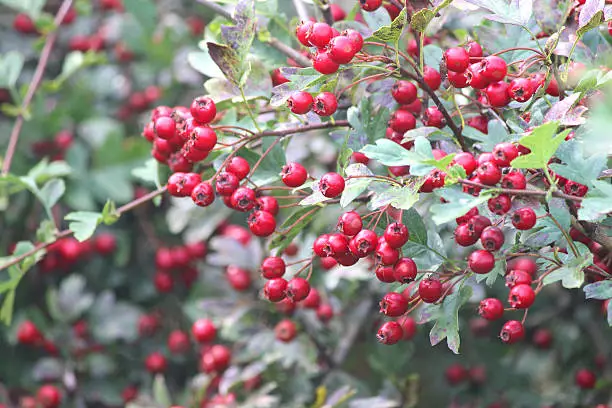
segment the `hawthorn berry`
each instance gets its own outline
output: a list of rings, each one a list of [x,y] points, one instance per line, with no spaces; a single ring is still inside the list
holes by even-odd
[[[529,207],[523,207],[515,211],[512,216],[512,223],[514,227],[518,230],[528,230],[534,227],[537,221],[537,217],[534,210]]]
[[[467,225],[470,230],[474,234],[480,239],[483,230],[487,227],[491,225],[491,219],[479,214],[474,216],[469,219]]]
[[[319,182],[319,190],[325,197],[332,198],[336,197],[342,193],[345,187],[345,181],[343,177],[337,173],[331,172],[322,176]]]
[[[482,75],[490,81],[493,82],[502,81],[505,77],[507,73],[507,65],[505,61],[501,58],[497,56],[494,55],[486,57],[482,60]]]
[[[330,304],[326,303],[321,303],[317,308],[316,313],[317,317],[321,322],[326,323],[332,318],[334,314],[333,309]]]
[[[350,211],[344,213],[338,218],[337,227],[338,230],[345,235],[350,237],[354,236],[362,230],[363,224],[361,217],[356,211]]]
[[[327,257],[331,255],[331,249],[329,241],[330,235],[328,234],[323,234],[316,238],[313,244],[313,252],[318,256],[322,258]]]
[[[237,266],[229,265],[226,269],[225,277],[230,285],[233,289],[240,292],[245,291],[249,289],[251,285],[251,277],[250,272],[246,270]]]
[[[488,121],[486,117],[482,115],[481,115],[470,118],[467,122],[467,125],[476,129],[482,133],[487,134],[488,134]],[[486,160],[489,161],[491,160]]]
[[[423,182],[418,192],[430,193],[435,189],[440,188],[444,186],[445,182],[446,173],[438,169],[433,169],[428,175]]]
[[[176,125],[175,121],[171,118],[166,116],[161,116],[154,121],[154,131],[156,136],[163,139],[167,140],[171,139],[175,136],[176,132]]]
[[[535,293],[531,286],[526,284],[519,284],[511,288],[508,299],[510,306],[516,309],[526,309],[530,307],[533,303],[535,299]]]
[[[332,60],[327,51],[322,51],[318,50],[314,55],[312,60],[313,68],[317,71],[322,74],[332,74],[336,72],[339,68],[339,64],[338,64]]]
[[[281,171],[281,179],[286,186],[291,187],[298,187],[304,184],[308,178],[308,174],[305,168],[301,164],[294,162],[286,164]]]
[[[494,251],[499,250],[502,246],[505,240],[504,235],[500,228],[493,226],[489,226],[484,229],[480,237],[480,241],[484,248],[488,251]]]
[[[509,84],[508,91],[508,95],[513,99],[519,102],[525,102],[529,100],[533,95],[536,89],[536,88],[532,82],[529,78],[514,78]]]
[[[458,364],[453,364],[447,368],[445,372],[445,376],[447,381],[450,385],[457,385],[466,380],[468,376],[468,371],[461,364],[457,363]]]
[[[504,323],[500,333],[500,337],[503,342],[507,344],[512,344],[520,341],[524,339],[525,334],[525,330],[523,324],[519,321],[515,320],[511,320]]]
[[[214,200],[215,194],[214,196],[214,191],[210,183],[206,182],[201,182],[193,188],[191,195],[193,202],[197,205],[203,207],[209,206]]]
[[[297,330],[294,322],[289,319],[283,319],[274,327],[275,337],[279,340],[283,342],[289,342],[293,340],[297,334]]]
[[[587,369],[581,369],[576,372],[575,377],[575,382],[578,387],[582,389],[593,389],[597,381],[595,374],[591,371]]]
[[[511,189],[516,189],[521,190],[526,188],[527,182],[526,178],[522,172],[516,171],[512,171],[507,174],[503,176],[500,184],[502,188]]]
[[[392,248],[400,248],[408,241],[409,237],[409,232],[407,227],[403,224],[399,222],[395,222],[388,225],[385,230],[384,235],[384,239],[387,244]]]
[[[286,297],[286,291],[288,282],[282,278],[275,278],[267,281],[264,286],[263,291],[265,298],[272,302],[278,302],[282,300]]]
[[[363,36],[357,31],[353,29],[348,29],[344,31],[343,31],[342,35],[348,37],[351,42],[353,48],[352,49],[353,55],[360,51],[362,49],[364,41]]]
[[[509,272],[505,277],[506,285],[507,287],[512,288],[518,285],[531,285],[532,281],[532,276],[528,272],[518,269],[514,269]]]
[[[256,196],[255,192],[251,188],[245,187],[240,187],[234,191],[231,196],[231,204],[233,208],[239,211],[244,212],[251,210],[255,206]]]
[[[375,270],[375,275],[378,280],[385,283],[390,283],[395,282],[394,267],[389,265],[378,265]]]
[[[362,9],[362,10],[370,12],[377,10],[382,4],[384,0],[359,0],[360,5]]]
[[[465,76],[467,84],[471,87],[475,89],[483,89],[487,88],[492,81],[483,74],[483,63],[475,63],[470,65],[465,72]]]
[[[393,269],[393,273],[395,281],[405,284],[414,281],[418,273],[418,269],[416,264],[413,259],[405,257],[398,260],[398,262],[394,265]]]
[[[237,176],[233,173],[223,171],[218,174],[216,179],[215,186],[218,193],[223,196],[230,196],[238,189],[240,182]]]
[[[461,72],[448,71],[447,73],[447,77],[451,85],[456,88],[459,89],[465,88],[469,86],[469,82],[467,74],[467,71]]]
[[[426,303],[434,303],[439,300],[442,296],[442,292],[443,288],[442,284],[439,279],[432,277],[422,279],[419,283],[418,289],[418,293],[422,300]]]
[[[217,112],[215,102],[209,97],[205,96],[201,96],[194,99],[190,107],[190,112],[195,121],[201,124],[207,124],[211,122],[215,117]]]
[[[394,265],[398,261],[399,257],[399,251],[386,242],[384,239],[379,239],[375,254],[376,263],[383,265]]]
[[[268,212],[274,216],[278,214],[279,210],[279,206],[278,202],[275,197],[269,196],[262,196],[257,198],[256,202],[255,209]]]
[[[477,215],[479,215],[479,212],[477,207],[473,207],[473,208],[469,210],[466,214],[457,218],[456,219],[456,223],[459,225],[468,223],[471,218]]]
[[[166,359],[164,355],[158,352],[153,352],[146,357],[145,362],[145,366],[148,371],[155,374],[159,373],[163,373],[166,369],[167,363]]]
[[[271,256],[264,259],[261,266],[262,276],[266,279],[274,279],[279,278],[283,276],[286,270],[286,265],[283,259],[275,256]]]
[[[195,321],[191,328],[191,332],[195,340],[199,343],[205,343],[213,341],[216,336],[216,328],[212,321],[208,319],[203,318]]]
[[[557,81],[555,78],[551,78],[551,79],[545,91],[548,95],[555,97],[559,97],[560,95],[560,89]]]
[[[271,76],[272,82],[274,87],[278,86],[284,83],[290,82],[290,80],[285,77],[282,73],[280,69],[281,68],[277,68],[272,71]]]
[[[287,101],[287,105],[292,113],[299,114],[305,114],[309,112],[313,106],[314,100],[311,94],[305,91],[297,91],[290,96]]]
[[[389,127],[394,131],[402,134],[416,127],[416,120],[414,116],[410,113],[406,111],[401,110],[397,110],[391,114],[389,121]]]
[[[499,82],[495,82],[490,84],[486,87],[485,92],[487,99],[489,103],[492,107],[503,107],[509,104],[511,100],[508,91],[509,85],[505,82],[501,81]]]
[[[375,232],[366,229],[362,229],[356,236],[352,238],[349,248],[354,255],[360,257],[358,258],[363,258],[372,253],[376,251],[378,244],[379,239]]]
[[[307,47],[308,47],[312,46],[308,40],[308,34],[314,24],[314,22],[313,22],[309,20],[303,22],[296,27],[296,37],[301,44]]]
[[[274,233],[276,226],[276,221],[273,215],[265,211],[255,210],[248,218],[248,222],[249,228],[253,234],[259,237],[266,237]]]
[[[508,272],[514,269],[522,270],[530,274],[532,277],[536,275],[537,271],[537,265],[533,259],[529,257],[523,257],[521,258],[516,258],[509,261],[507,265],[507,270]]]
[[[156,289],[159,293],[167,293],[171,292],[174,286],[174,281],[172,275],[165,271],[161,270],[156,272],[153,278],[153,282]]]
[[[564,191],[566,194],[578,197],[582,197],[585,196],[588,190],[588,187],[582,184],[575,182],[571,180],[568,180],[564,186]]]
[[[486,250],[476,250],[469,255],[468,260],[468,267],[474,272],[478,274],[485,274],[489,272],[494,269],[495,263],[495,259],[494,255],[490,252]]]
[[[458,47],[454,47],[446,50],[443,56],[446,66],[449,71],[458,72],[464,72],[468,68],[470,61],[470,57],[468,53],[464,48]]]
[[[334,114],[337,110],[338,104],[336,97],[333,93],[329,92],[322,92],[314,99],[313,110],[317,115],[326,117]]]
[[[355,43],[348,37],[343,35],[339,35],[331,39],[328,45],[328,50],[329,56],[335,63],[340,64],[348,64],[353,58],[356,52],[355,49]]]
[[[502,175],[500,170],[498,166],[491,162],[486,162],[479,165],[475,172],[477,176],[482,184],[491,185],[497,184],[500,180]]]
[[[389,321],[382,324],[378,331],[376,336],[379,342],[383,344],[390,345],[398,343],[402,339],[404,335],[402,327],[398,322],[394,321]]]
[[[238,156],[233,156],[227,164],[225,168],[226,171],[235,175],[236,175],[239,180],[243,180],[250,172],[250,166],[247,160],[243,158]]]
[[[295,302],[299,302],[305,299],[310,291],[311,290],[309,282],[305,279],[300,277],[295,277],[288,281],[285,293],[287,297]]]
[[[436,127],[442,129],[446,124],[444,116],[440,110],[436,106],[432,106],[427,108],[423,114],[423,123],[425,126]]]
[[[176,354],[182,354],[186,352],[190,347],[190,343],[188,335],[184,332],[180,330],[174,330],[169,334],[167,343],[169,349],[171,353]]]
[[[391,91],[392,96],[396,101],[396,102],[402,105],[407,105],[413,102],[417,99],[417,89],[415,85],[411,82],[404,80],[399,80],[392,86]]]
[[[495,298],[486,298],[481,301],[478,308],[478,312],[481,317],[487,320],[491,321],[500,319],[503,315],[504,311],[504,307],[502,303],[499,299]]]
[[[379,304],[380,308],[380,312],[390,317],[397,317],[403,315],[407,311],[408,307],[408,302],[400,293],[394,292],[390,292],[385,294]]]
[[[316,22],[310,26],[306,34],[306,39],[310,45],[318,48],[322,48],[328,45],[333,35],[332,27],[326,23],[320,22]]]
[[[39,388],[36,395],[36,399],[42,408],[56,408],[60,406],[62,399],[61,393],[57,387],[53,385],[47,384]]]
[[[312,287],[305,299],[303,299],[300,303],[301,306],[306,308],[315,309],[319,306],[321,301],[320,296],[320,295],[317,289],[313,288]]]
[[[467,223],[459,225],[455,228],[454,235],[456,243],[461,246],[467,247],[473,245],[478,241],[479,235],[474,233],[470,228]]]
[[[478,164],[476,160],[472,154],[468,152],[460,152],[455,155],[450,165],[457,165],[462,166],[468,176],[472,174],[477,168]]]
[[[435,69],[426,65],[423,69],[423,81],[434,91],[438,90],[441,84],[442,79],[440,73]]]
[[[511,201],[510,197],[506,194],[500,194],[499,196],[489,199],[487,203],[489,210],[494,213],[498,215],[502,215],[508,212],[511,208]]]
[[[20,325],[17,330],[17,340],[20,344],[29,345],[35,345],[43,340],[43,335],[35,324],[29,320],[24,320]]]
[[[469,41],[466,46],[470,59],[470,63],[474,63],[479,62],[483,55],[483,51],[481,45],[477,42],[473,41]]]

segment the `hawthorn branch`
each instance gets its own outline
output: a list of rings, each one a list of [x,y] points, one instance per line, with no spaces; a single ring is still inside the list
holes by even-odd
[[[471,181],[471,180],[461,179],[457,181],[462,184],[483,189],[487,189],[500,194],[505,194],[517,196],[545,197],[549,192],[545,190],[535,189],[512,189],[498,188],[483,184]],[[551,196],[555,197],[573,201],[580,202],[583,200],[583,197],[578,197],[569,195],[564,193],[560,191],[553,191]]]
[[[55,29],[47,36],[37,65],[34,74],[30,83],[14,125],[11,132],[7,149],[2,166],[2,176],[9,173],[13,157],[15,153],[19,137],[24,121],[24,113],[29,107],[36,91],[40,85],[53,48],[58,35],[58,31],[61,23],[72,5],[72,0],[64,0],[57,13],[54,20]]]
[[[318,4],[319,8],[323,15],[325,22],[331,26],[334,22],[333,16],[331,12],[331,8],[328,2],[326,1],[319,1]]]
[[[116,209],[114,215],[119,216],[149,201],[165,192],[168,187],[162,187],[162,188],[151,192]],[[25,259],[50,246],[54,242],[46,242],[44,243],[40,243],[30,250],[14,258],[10,261],[0,266],[0,270],[3,270],[17,264]],[[55,235],[56,240],[73,235],[73,231],[66,229],[59,232]]]
[[[312,130],[316,130],[327,129],[337,127],[350,127],[349,121],[345,120],[338,120],[333,123],[332,122],[328,122],[317,124],[308,125],[297,128],[293,128],[274,131],[265,131],[255,135],[261,137],[280,137],[290,135],[290,134],[307,132]]]

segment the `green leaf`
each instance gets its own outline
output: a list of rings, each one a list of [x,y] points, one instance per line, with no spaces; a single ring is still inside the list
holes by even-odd
[[[78,241],[82,242],[90,238],[94,233],[98,225],[102,220],[103,217],[101,213],[85,211],[78,211],[76,212],[72,212],[64,216],[65,220],[70,221],[68,227],[73,232],[75,237]]]
[[[481,142],[482,148],[485,151],[492,151],[497,144],[504,142],[512,141],[512,137],[508,132],[502,122],[498,120],[492,120],[488,122],[488,134],[483,133],[470,126],[466,126],[462,132],[465,137]]]
[[[430,341],[432,345],[436,345],[446,338],[449,349],[456,354],[459,354],[460,341],[458,313],[462,305],[468,301],[472,295],[472,288],[469,286],[464,286],[446,297],[442,304],[441,313],[430,332]]]
[[[435,13],[431,10],[425,8],[418,11],[412,15],[410,23],[412,29],[420,33],[424,32],[431,21],[435,17]]]
[[[585,293],[586,299],[591,299],[606,300],[612,298],[612,281],[608,280],[603,280],[605,281],[601,281],[586,285],[583,289]]]
[[[126,13],[134,17],[146,34],[151,35],[155,30],[157,23],[157,8],[155,3],[151,0],[124,0],[123,3],[126,10]]]
[[[564,162],[564,164],[552,163],[549,167],[556,173],[564,177],[574,181],[591,187],[596,179],[605,168],[607,160],[607,156],[605,152],[596,153],[585,158],[584,147],[584,143],[573,139],[561,144],[555,155]]]
[[[400,37],[404,27],[407,23],[407,9],[403,8],[399,15],[395,18],[391,24],[387,26],[381,27],[374,32],[372,36],[377,39],[384,42],[390,42],[395,43]]]
[[[238,86],[240,82],[240,78],[242,77],[242,72],[240,68],[242,64],[238,55],[237,52],[227,45],[219,44],[208,42],[207,45],[209,54],[213,60],[226,77],[233,85]]]
[[[146,161],[143,166],[133,169],[131,173],[132,175],[145,183],[155,185],[159,190],[161,187],[159,176],[159,165],[156,159],[151,158]]]
[[[391,25],[392,21],[388,13],[385,8],[381,7],[372,12],[367,12],[362,14],[364,19],[371,30],[376,31],[383,27],[387,27]]]
[[[310,207],[306,208],[301,208],[297,210],[285,220],[279,229],[280,233],[272,239],[269,245],[269,250],[277,249],[277,253],[281,253],[292,241],[310,222],[321,208],[322,207]],[[292,226],[291,230],[288,229]]]
[[[376,160],[387,166],[394,166],[411,165],[411,175],[421,176],[426,175],[440,163],[434,159],[430,142],[423,137],[418,137],[415,141],[414,151],[409,151],[398,144],[388,139],[380,139],[376,140],[376,145],[368,145],[361,149],[361,152],[365,154],[368,158]],[[443,158],[442,162],[447,159]]]
[[[549,161],[565,138],[570,131],[569,129],[564,131],[557,135],[558,123],[554,122],[549,122],[532,130],[532,132],[519,140],[520,144],[530,149],[531,153],[515,158],[510,165],[514,168],[535,169],[542,169],[547,167]]]
[[[0,0],[0,4],[2,4],[6,6],[26,13],[35,20],[40,16],[42,10],[46,0]]]
[[[10,326],[12,320],[14,303],[15,301],[15,288],[5,293],[4,298],[2,305],[0,309],[0,319],[5,325]]]
[[[424,245],[427,245],[428,238],[427,237],[427,230],[420,214],[413,208],[411,208],[403,212],[402,220],[409,230],[410,238],[409,236],[410,241]]]
[[[65,191],[65,182],[61,179],[50,179],[40,190],[40,200],[44,207],[50,211],[52,207],[56,204],[63,195]]]
[[[491,197],[486,191],[481,192],[477,197],[463,192],[458,188],[449,188],[436,189],[434,192],[437,196],[444,198],[445,203],[436,203],[431,206],[430,211],[432,215],[431,219],[438,225],[455,220],[457,218],[464,215],[473,208],[485,202]]]
[[[523,26],[527,26],[533,14],[533,0],[466,0],[467,2],[478,6],[487,10],[493,14],[484,16],[487,19],[505,24],[510,24]]]
[[[506,266],[504,261],[501,260],[496,262],[493,270],[486,274],[477,274],[474,276],[477,282],[486,281],[487,286],[492,287],[495,283],[499,277],[504,276],[506,272]]]
[[[418,191],[414,187],[408,186],[399,186],[386,183],[376,183],[371,185],[370,186],[370,190],[374,192],[368,204],[369,209],[374,210],[390,204],[393,208],[408,210],[418,201],[419,197]]]
[[[24,64],[24,59],[23,55],[15,51],[10,51],[0,56],[0,88],[4,88],[13,89],[18,79]]]
[[[374,179],[367,177],[355,177],[358,176],[372,176],[373,174],[369,168],[363,164],[359,163],[355,163],[347,167],[345,171],[346,178],[347,178],[345,187],[340,198],[340,206],[343,208],[347,206],[367,189],[367,188]]]
[[[578,211],[578,218],[581,220],[593,221],[598,219],[611,212],[612,212],[612,185],[603,181],[592,181],[592,187],[584,198]]]
[[[43,159],[28,172],[27,176],[32,179],[38,184],[41,184],[50,179],[54,178],[63,177],[71,174],[72,170],[70,166],[64,161],[56,161],[50,162],[46,159]]]
[[[55,233],[58,231],[53,220],[43,220],[39,226],[36,232],[36,238],[38,242],[48,243],[52,243],[56,240]]]
[[[585,276],[584,269],[593,263],[593,255],[588,251],[577,257],[570,256],[569,261],[564,263],[562,267],[552,272],[548,275],[544,277],[543,284],[546,285],[559,281],[561,281],[563,287],[568,288],[566,289],[579,288],[584,282]]]
[[[156,403],[161,407],[168,407],[172,406],[172,400],[163,375],[161,374],[157,374],[154,379],[153,384],[153,398]]]
[[[604,14],[603,10],[605,2],[601,1],[587,0],[581,8],[578,20],[578,27],[577,34],[580,39],[583,35],[587,32],[594,28],[598,27],[604,20]]]
[[[102,212],[101,221],[106,225],[111,225],[118,221],[120,217],[116,210],[116,206],[114,202],[109,199],[105,204]]]

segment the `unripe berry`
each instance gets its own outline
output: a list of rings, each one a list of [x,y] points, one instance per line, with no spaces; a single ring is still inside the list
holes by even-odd
[[[515,286],[511,288],[509,295],[508,301],[511,306],[516,309],[526,309],[530,307],[533,303],[535,299],[535,293],[531,286],[526,284],[521,284]]]
[[[524,208],[517,209],[512,216],[512,223],[514,227],[518,230],[528,230],[534,227],[537,221],[537,217],[533,209],[529,207],[522,207]]]
[[[386,315],[386,316],[395,317],[403,315],[408,309],[408,302],[400,293],[394,292],[390,292],[385,294],[379,304],[380,308],[380,312]]]
[[[515,320],[510,320],[505,323],[502,328],[500,333],[500,337],[503,342],[507,344],[512,344],[520,341],[524,338],[525,332],[523,324],[519,321]]]
[[[489,272],[494,268],[495,264],[495,259],[494,255],[490,252],[485,250],[476,250],[469,255],[468,260],[468,265],[470,269],[474,272],[478,274],[485,274]]]
[[[403,338],[403,331],[402,327],[398,322],[394,321],[389,321],[382,324],[377,333],[377,338],[380,343],[388,345],[396,344],[398,342]]]
[[[502,303],[499,299],[495,298],[486,298],[481,301],[479,305],[478,312],[480,316],[487,320],[491,321],[499,319],[503,316],[504,311],[504,307]]]

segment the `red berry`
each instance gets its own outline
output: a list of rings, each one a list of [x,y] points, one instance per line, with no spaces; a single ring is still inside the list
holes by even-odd
[[[478,312],[481,317],[487,320],[491,321],[500,319],[503,315],[504,311],[504,307],[502,303],[499,299],[495,298],[486,298],[481,301],[479,305]]]
[[[169,335],[167,343],[168,347],[171,353],[176,354],[182,354],[189,350],[190,344],[189,338],[187,334],[180,330],[173,330]]]
[[[297,91],[291,95],[287,101],[287,105],[292,113],[299,114],[304,114],[308,113],[311,109],[314,102],[313,98],[311,94],[305,91]]]
[[[335,4],[330,4],[330,10],[334,21],[338,21],[343,20],[347,17],[345,12],[339,5]]]
[[[446,50],[444,54],[444,59],[446,66],[449,71],[460,72],[464,72],[468,68],[470,61],[470,57],[468,53],[464,48],[459,47],[455,47]]]
[[[455,155],[450,165],[459,165],[465,169],[466,175],[470,175],[477,169],[478,165],[477,161],[471,153],[467,152],[460,152]]]
[[[275,327],[274,331],[277,339],[283,342],[289,342],[293,340],[296,336],[297,332],[294,322],[288,319],[282,319]]]
[[[433,169],[425,179],[419,190],[420,192],[429,193],[435,189],[443,187],[445,183],[445,178],[446,174],[438,169]]]
[[[486,117],[481,115],[469,119],[467,122],[467,125],[476,129],[481,132],[485,134],[488,134],[488,121]]]
[[[557,97],[560,95],[560,91],[558,83],[556,79],[552,78],[549,83],[545,91],[548,95],[555,97]]]
[[[355,49],[355,45],[351,39],[343,35],[342,35],[332,38],[328,46],[328,50],[329,56],[335,63],[342,64],[346,64],[350,62],[356,53]]]
[[[416,278],[418,270],[417,266],[413,259],[409,258],[401,258],[395,265],[393,269],[393,274],[396,281],[404,284],[411,282]]]
[[[380,265],[375,269],[375,274],[378,280],[382,282],[389,283],[395,282],[394,268],[393,266],[385,265]]]
[[[319,182],[319,190],[325,197],[332,198],[336,197],[342,193],[344,189],[345,185],[345,180],[340,174],[331,172],[322,176]]]
[[[495,259],[494,255],[490,252],[485,250],[476,250],[469,255],[468,260],[468,265],[470,269],[474,272],[478,274],[485,274],[489,272],[494,268],[495,264]]]
[[[483,56],[483,52],[482,48],[480,44],[474,41],[470,41],[466,46],[470,59],[470,63],[472,63],[479,62],[482,56]]]
[[[398,342],[402,339],[404,335],[402,327],[398,322],[394,321],[389,321],[382,324],[377,333],[377,338],[380,343],[388,345],[396,344]]]
[[[446,124],[444,116],[440,110],[436,106],[431,106],[426,109],[423,115],[423,123],[425,126],[436,127],[442,129]]]
[[[62,398],[61,394],[59,390],[56,386],[52,385],[43,385],[37,390],[36,398],[38,402],[42,408],[56,408],[60,406]]]
[[[331,59],[328,52],[324,51],[317,51],[314,55],[312,60],[313,68],[317,71],[322,74],[331,74],[335,73],[339,69],[339,65]]]
[[[157,352],[153,352],[146,357],[145,362],[145,366],[148,371],[155,374],[165,372],[167,365],[166,358],[161,353]]]
[[[401,293],[394,292],[390,292],[385,294],[383,298],[379,304],[380,308],[380,312],[386,315],[386,316],[395,317],[403,315],[408,309],[408,302]]]
[[[140,336],[149,336],[155,333],[159,327],[160,322],[157,316],[153,314],[145,315],[140,316],[138,323],[138,331]]]
[[[460,245],[465,247],[473,245],[478,241],[479,235],[475,234],[469,227],[467,223],[465,223],[457,226],[455,230],[454,235],[456,243]]]
[[[174,282],[173,278],[171,274],[165,271],[157,271],[154,276],[154,285],[159,293],[166,293],[171,292],[174,286]]]
[[[597,381],[595,374],[591,371],[587,369],[581,369],[576,372],[575,377],[575,382],[578,387],[582,389],[593,389]]]
[[[535,299],[535,293],[531,286],[526,284],[520,284],[511,288],[509,295],[508,301],[511,307],[518,309],[526,309],[530,307],[533,303]]]
[[[370,12],[377,10],[382,4],[384,0],[359,0],[360,5],[362,9],[362,10]]]
[[[292,315],[294,312],[296,307],[296,303],[290,299],[286,298],[275,304],[276,310],[283,314],[288,315]]]
[[[157,137],[167,140],[171,139],[175,136],[176,132],[176,125],[175,121],[171,118],[166,116],[161,116],[155,120],[154,125],[154,130]]]
[[[212,359],[214,371],[221,372],[225,370],[229,366],[231,358],[231,351],[227,346],[217,344],[213,345],[207,353],[210,359]]]
[[[207,124],[211,122],[216,116],[216,106],[214,102],[210,97],[205,96],[201,96],[194,99],[190,107],[190,111],[193,118],[199,123],[203,124]]]
[[[425,66],[423,70],[423,79],[426,84],[434,91],[440,88],[441,82],[441,76],[439,72],[433,68],[429,67],[430,66]]]
[[[94,238],[93,243],[96,252],[102,255],[110,255],[115,251],[116,247],[116,239],[114,235],[110,233],[101,233]]]
[[[480,237],[481,243],[487,251],[494,251],[499,250],[502,246],[505,240],[504,235],[500,228],[493,226],[489,226],[484,229]]]
[[[333,35],[332,27],[326,23],[320,22],[316,22],[310,26],[306,34],[306,38],[310,45],[318,48],[322,48],[328,45]]]
[[[434,303],[439,300],[442,296],[443,287],[441,282],[436,278],[431,277],[422,279],[419,283],[418,289],[418,293],[422,300],[426,303]]]
[[[532,277],[536,275],[537,271],[537,265],[533,259],[529,257],[525,257],[521,258],[516,258],[509,261],[507,267],[507,271],[515,269],[522,270],[529,273]]]
[[[274,233],[276,226],[276,221],[273,215],[265,211],[254,211],[248,218],[248,222],[249,228],[254,235],[261,237],[266,237]]]
[[[399,251],[388,244],[384,239],[379,239],[375,254],[376,263],[382,265],[394,265],[398,261],[399,257]]]
[[[216,336],[216,328],[211,320],[202,318],[195,321],[191,327],[191,331],[194,338],[198,343],[205,343],[213,341]]]
[[[191,195],[193,202],[197,205],[203,207],[209,206],[214,200],[215,195],[212,187],[210,183],[206,182],[201,182],[193,188]]]
[[[525,102],[529,100],[533,95],[536,89],[536,88],[530,79],[526,78],[514,78],[510,83],[508,89],[508,93],[511,98],[519,102]]]
[[[315,309],[319,308],[320,302],[320,295],[317,289],[313,288],[312,287],[306,298],[301,301],[300,305],[306,308]]]
[[[269,196],[262,196],[257,198],[255,208],[257,210],[264,211],[268,212],[274,216],[278,214],[279,209],[279,205],[277,200],[273,197]]]
[[[346,29],[342,34],[342,35],[348,37],[351,42],[353,48],[352,49],[353,55],[360,51],[362,49],[363,45],[364,42],[363,37],[359,32],[353,29]]]
[[[385,230],[384,235],[384,239],[387,244],[392,248],[400,248],[408,241],[409,237],[409,233],[408,229],[404,224],[397,222],[388,225]]]
[[[34,323],[28,320],[24,320],[20,325],[17,330],[17,340],[20,344],[29,345],[34,345],[38,343],[44,339],[42,334]]]
[[[416,120],[414,116],[410,113],[402,110],[398,110],[393,112],[389,120],[389,127],[394,131],[402,134],[416,127]]]
[[[500,337],[503,342],[507,344],[512,344],[520,341],[524,338],[525,332],[524,327],[522,323],[516,320],[510,320],[505,323],[502,328],[500,333]]]
[[[305,183],[308,177],[308,174],[306,170],[302,165],[298,163],[292,162],[282,167],[281,173],[281,178],[284,184],[289,187],[298,187]]]
[[[412,339],[416,333],[417,327],[416,321],[411,317],[408,316],[400,320],[400,324],[402,328],[403,331],[403,335],[402,339],[407,341],[408,340]]]
[[[271,256],[264,259],[261,266],[262,276],[266,279],[274,279],[282,277],[285,273],[286,267],[284,260],[279,257]]]
[[[274,87],[278,86],[285,83],[290,82],[290,80],[285,77],[280,70],[280,68],[277,68],[272,71],[271,76],[272,82]]]
[[[315,239],[313,246],[313,251],[317,256],[322,257],[327,257],[331,255],[331,249],[329,241],[330,235],[328,234],[323,234]]]
[[[329,235],[328,241],[329,249],[329,256],[333,257],[338,258],[346,254],[349,250],[349,241],[347,237],[342,234],[337,233]]]
[[[505,77],[507,73],[507,65],[505,61],[501,58],[497,56],[487,56],[482,61],[482,73],[489,81],[493,82],[502,81]]]
[[[511,172],[503,176],[500,184],[502,188],[511,189],[516,189],[520,190],[525,189],[527,185],[527,181],[524,175],[518,171],[511,171]]]
[[[532,340],[535,346],[541,349],[546,349],[550,348],[553,338],[552,333],[547,329],[538,329],[534,334]]]
[[[490,162],[485,162],[477,168],[475,173],[479,179],[482,184],[493,185],[497,184],[500,180],[502,175],[500,170],[494,163]]]
[[[32,34],[37,33],[37,29],[33,20],[29,16],[28,14],[22,13],[18,13],[15,17],[13,21],[13,28],[18,32],[26,34]]]
[[[310,285],[306,279],[299,277],[293,277],[287,284],[286,290],[285,292],[287,297],[295,302],[299,302],[305,299],[310,291]]]
[[[411,82],[404,80],[399,80],[391,87],[391,93],[393,97],[398,103],[403,105],[407,105],[413,102],[417,99],[417,89],[415,85]]]
[[[512,216],[512,223],[514,227],[518,230],[528,230],[534,227],[536,223],[537,219],[536,215],[533,209],[529,207],[522,207],[524,208],[517,209]]]
[[[465,72],[466,81],[469,86],[475,89],[483,89],[487,87],[492,81],[488,78],[484,76],[482,66],[483,68],[483,63],[475,63],[470,65]]]
[[[230,196],[238,189],[240,182],[238,178],[235,174],[223,171],[217,176],[215,186],[218,193],[223,196]]]
[[[232,173],[237,176],[239,180],[243,180],[250,172],[250,166],[247,160],[241,157],[234,156],[229,162],[226,166],[225,170],[230,173]]]
[[[255,206],[256,196],[255,192],[251,188],[245,187],[240,187],[231,195],[231,204],[233,208],[239,211],[244,212],[251,210]]]
[[[448,71],[447,73],[447,77],[449,81],[452,86],[459,89],[468,87],[469,85],[468,77],[467,75],[467,71],[462,72],[458,72]]]
[[[375,252],[378,245],[378,238],[375,232],[371,231],[372,230],[362,229],[351,241],[350,249],[353,254],[361,258],[363,258],[372,253]]]
[[[507,287],[512,288],[518,285],[531,285],[532,281],[532,276],[528,272],[518,269],[514,269],[509,272],[505,277],[506,285]]]
[[[582,197],[585,196],[588,191],[588,187],[579,183],[572,181],[573,180],[568,180],[565,185],[564,187],[564,191],[566,194],[578,197]]]
[[[459,225],[468,223],[471,218],[477,215],[479,215],[478,207],[474,207],[462,216],[457,218],[456,219],[457,224]]]
[[[234,290],[239,291],[245,291],[249,289],[251,285],[251,277],[250,272],[242,268],[235,266],[231,265],[226,268],[226,272],[225,276],[228,282]]]
[[[518,155],[518,150],[516,146],[511,143],[501,143],[496,145],[492,152],[494,159],[495,164],[500,167],[505,167],[510,166],[510,164]]]
[[[453,364],[447,368],[445,372],[445,376],[447,381],[450,385],[456,385],[466,380],[468,375],[468,372],[461,364],[457,363],[458,364]]]
[[[287,281],[282,278],[277,278],[269,280],[265,283],[263,291],[264,295],[269,301],[274,302],[278,302],[282,300],[286,297]]]
[[[360,232],[363,226],[362,220],[359,214],[355,211],[350,211],[345,213],[344,213],[338,218],[337,229],[342,233],[347,236],[351,237],[355,235]]]
[[[511,201],[509,196],[505,194],[502,194],[494,198],[489,199],[487,203],[489,210],[494,213],[498,215],[502,215],[508,212],[511,208]]]
[[[494,82],[487,86],[485,93],[487,97],[489,104],[494,107],[503,107],[509,104],[511,100],[508,91],[508,84],[505,82]]]
[[[303,22],[296,27],[296,36],[299,42],[303,45],[307,47],[311,46],[309,42],[307,37],[309,32],[314,24],[315,23],[309,20],[304,22]]]
[[[316,313],[317,317],[321,322],[326,323],[333,317],[333,311],[332,306],[326,303],[321,303],[317,308]]]
[[[338,104],[336,97],[333,93],[329,92],[322,92],[314,99],[313,110],[317,115],[326,117],[334,114],[337,110]]]

